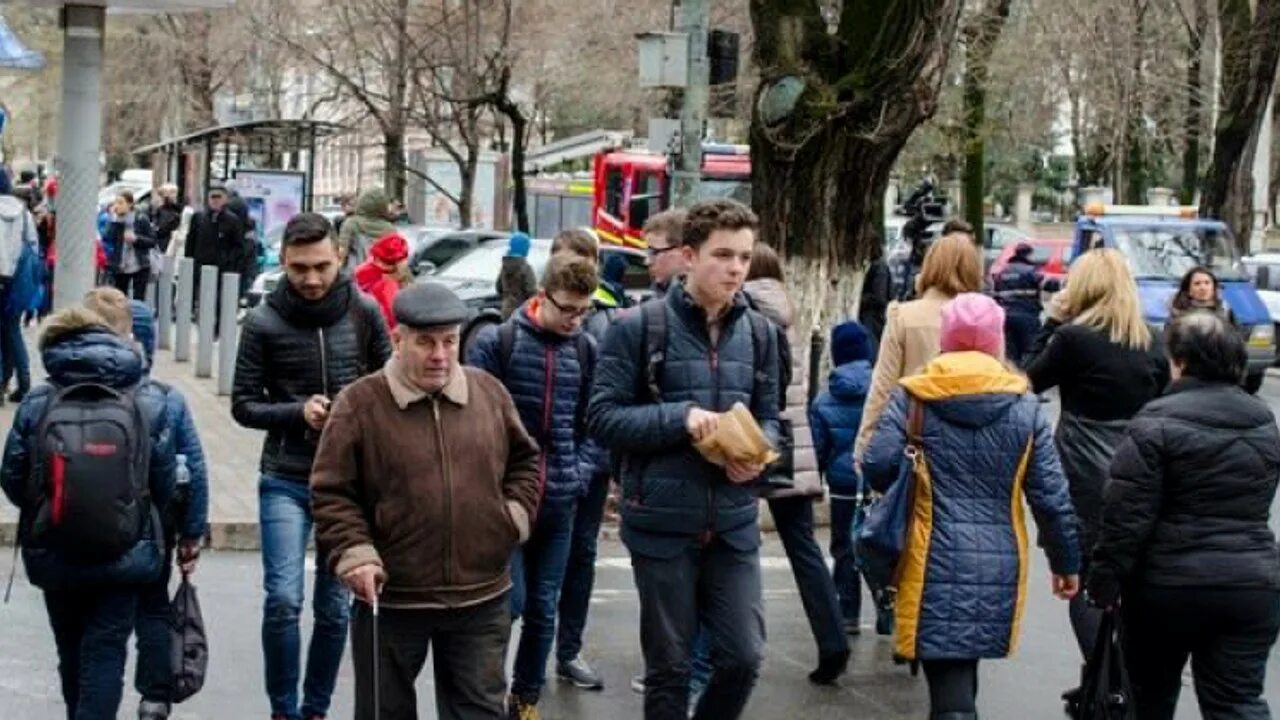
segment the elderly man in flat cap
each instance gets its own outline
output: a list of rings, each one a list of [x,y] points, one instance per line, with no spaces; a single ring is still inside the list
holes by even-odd
[[[483,372],[459,364],[460,328],[469,313],[464,304],[446,287],[429,282],[404,289],[393,302],[395,354],[384,369],[349,386],[336,400],[323,434],[311,478],[317,541],[332,570],[356,595],[351,631],[356,683],[356,720],[405,720],[417,718],[414,683],[431,649],[434,659],[436,702],[440,719],[504,718],[504,661],[510,635],[510,559],[515,548],[526,539],[539,501],[537,447],[525,430],[510,396],[500,382]],[[374,710],[374,678],[378,677],[380,710]]]

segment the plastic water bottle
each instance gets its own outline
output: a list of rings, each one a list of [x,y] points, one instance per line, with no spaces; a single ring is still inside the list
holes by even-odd
[[[175,475],[176,483],[180,488],[190,485],[190,472],[187,465],[187,458],[185,454],[176,454],[176,465]]]

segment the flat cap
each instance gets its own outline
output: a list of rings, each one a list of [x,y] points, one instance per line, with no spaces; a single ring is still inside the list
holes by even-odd
[[[416,329],[422,329],[461,324],[470,317],[471,312],[452,290],[442,284],[434,282],[412,284],[395,295],[393,310],[397,323]]]

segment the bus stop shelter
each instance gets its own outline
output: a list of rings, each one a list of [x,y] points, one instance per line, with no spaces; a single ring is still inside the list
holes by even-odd
[[[290,171],[303,174],[304,183],[303,210],[312,210],[317,141],[347,131],[343,126],[323,121],[278,119],[242,122],[205,129],[134,149],[133,153],[141,163],[154,169],[157,182],[173,182],[189,204],[198,206],[212,184],[232,181],[238,171]]]

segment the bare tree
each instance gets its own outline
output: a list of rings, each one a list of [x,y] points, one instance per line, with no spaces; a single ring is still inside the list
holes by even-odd
[[[963,134],[964,148],[964,210],[966,218],[979,237],[983,237],[986,162],[985,137],[986,108],[990,62],[1010,12],[1012,0],[987,0],[966,22],[962,31],[965,49]]]
[[[1253,188],[1252,167],[1259,133],[1267,105],[1273,93],[1280,54],[1280,0],[1256,0],[1256,10],[1250,0],[1220,0],[1219,6],[1222,40],[1222,104],[1215,132],[1214,150],[1200,205],[1201,215],[1224,220],[1232,229],[1242,250],[1247,247],[1253,224]]]

